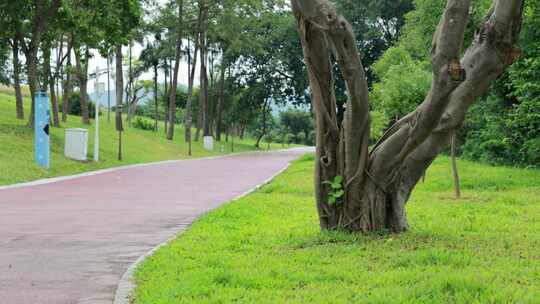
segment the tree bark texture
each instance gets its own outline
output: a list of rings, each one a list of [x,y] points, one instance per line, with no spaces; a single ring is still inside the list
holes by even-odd
[[[456,200],[461,198],[461,190],[459,174],[457,162],[457,140],[455,132],[452,134],[451,143],[451,159],[452,171],[454,186],[455,196]]]
[[[70,41],[67,48],[67,60],[65,68],[65,78],[63,86],[62,107],[62,122],[67,122],[69,111],[69,100],[71,96],[72,92],[72,84],[71,75],[72,71],[71,58],[71,53],[72,47]]]
[[[24,111],[22,94],[21,90],[21,86],[20,73],[21,67],[19,57],[20,48],[18,39],[14,38],[12,43],[13,63],[13,78],[14,86],[16,101],[16,111],[17,119],[24,120]]]
[[[200,69],[200,103],[199,110],[201,114],[199,117],[201,118],[199,124],[203,131],[203,136],[212,136],[211,131],[209,115],[208,92],[209,87],[208,84],[208,79],[207,64],[208,60],[206,34],[206,27],[205,25],[207,21],[207,7],[201,6],[200,10],[200,14],[202,19],[199,37],[200,55],[201,64]],[[199,130],[197,130],[197,140],[199,136]]]
[[[29,116],[28,125],[33,128],[34,127],[35,99],[36,94],[39,88],[37,72],[37,64],[38,60],[37,57],[37,53],[31,52],[26,52],[25,55],[27,63],[27,76],[28,82],[31,98],[31,107]]]
[[[208,92],[208,77],[206,61],[206,48],[204,38],[201,38],[201,53],[200,51],[201,59],[200,84],[200,106],[199,108],[201,112],[201,125],[203,133],[203,136],[211,136],[211,131],[209,115]]]
[[[118,151],[118,160],[122,160],[123,157],[122,152],[122,132],[124,131],[123,124],[122,115],[123,93],[123,88],[124,84],[123,77],[123,59],[122,46],[118,45],[115,50],[116,78],[115,88],[116,94],[115,122],[116,128],[119,134]]]
[[[219,87],[218,100],[216,108],[216,139],[218,142],[221,141],[222,125],[222,118],[223,112],[225,105],[225,72],[226,68],[224,59],[222,61],[220,71],[220,80]]]
[[[76,68],[76,74],[79,81],[80,96],[80,103],[82,120],[83,124],[89,125],[90,123],[88,103],[88,95],[87,91],[88,77],[88,67],[89,53],[88,49],[84,49],[84,54],[81,54],[81,49],[77,47],[75,48]]]
[[[449,0],[433,38],[431,57],[433,80],[427,97],[417,109],[391,127],[369,152],[368,147],[370,128],[368,89],[363,67],[359,57],[354,33],[350,25],[327,0],[291,0],[304,53],[317,127],[317,143],[315,177],[315,190],[321,228],[364,232],[379,231],[401,232],[408,229],[405,207],[412,191],[426,170],[440,152],[448,146],[451,134],[462,124],[467,110],[477,97],[482,96],[497,77],[519,57],[520,52],[515,46],[521,29],[523,5],[523,0],[494,0],[483,25],[472,44],[460,59],[465,29],[468,22],[471,0]],[[348,99],[343,123],[338,123],[332,69],[335,59],[346,83]],[[340,185],[333,187],[329,184],[333,181],[342,181]]]
[[[34,128],[35,98],[38,88],[38,53],[43,34],[49,23],[60,8],[61,0],[52,0],[48,6],[45,0],[35,0],[34,3],[35,7],[35,11],[30,32],[30,39],[28,43],[26,43],[25,36],[21,28],[17,28],[16,33],[17,39],[25,55],[27,68],[27,76],[31,97],[31,108],[28,122],[28,126]]]
[[[262,107],[262,128],[261,132],[258,137],[256,143],[255,147],[258,149],[260,149],[260,143],[263,137],[266,135],[267,131],[267,120],[268,108],[270,99],[266,99]]]
[[[193,91],[195,75],[197,59],[199,47],[198,43],[196,41],[199,39],[195,38],[195,47],[194,52],[192,58],[191,55],[190,50],[188,50],[188,87],[186,107],[185,130],[185,139],[188,144],[188,155],[191,156],[192,154],[192,133],[193,107]]]
[[[169,98],[169,124],[167,134],[167,139],[172,140],[174,136],[175,123],[176,117],[176,97],[178,82],[178,76],[181,56],[182,52],[183,24],[183,0],[177,1],[178,7],[178,26],[176,38],[175,62],[171,85],[171,90]]]
[[[169,122],[167,134],[167,139],[172,140],[174,136],[174,132],[176,116],[176,96],[178,81],[178,76],[181,54],[182,38],[178,36],[176,44],[176,51],[175,58],[174,71],[172,77],[172,81],[170,90],[168,120]]]
[[[58,103],[55,90],[55,79],[53,71],[52,73],[51,60],[51,46],[49,42],[44,46],[43,53],[44,60],[43,73],[44,77],[43,82],[43,87],[49,89],[50,99],[52,111],[52,119],[54,127],[60,127],[59,116]]]

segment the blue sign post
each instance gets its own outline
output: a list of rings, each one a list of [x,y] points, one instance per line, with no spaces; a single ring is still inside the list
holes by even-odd
[[[49,99],[47,93],[43,91],[40,91],[36,94],[35,101],[35,158],[38,165],[48,169],[50,166],[50,138],[49,134],[50,114],[50,110]]]

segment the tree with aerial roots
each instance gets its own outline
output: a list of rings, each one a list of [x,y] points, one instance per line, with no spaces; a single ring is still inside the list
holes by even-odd
[[[308,75],[316,121],[316,137],[317,143],[315,177],[315,191],[321,228],[325,230],[337,229],[358,232],[386,231],[402,232],[408,229],[405,206],[414,188],[424,173],[440,152],[448,146],[452,134],[463,124],[466,112],[477,98],[485,94],[492,83],[511,65],[517,60],[521,52],[516,45],[521,30],[524,0],[495,0],[486,15],[482,27],[469,47],[462,53],[464,34],[469,18],[471,0],[449,0],[433,38],[431,53],[433,80],[427,97],[416,109],[392,126],[369,151],[370,121],[370,108],[367,84],[354,33],[350,25],[327,0],[291,0],[303,49]],[[339,122],[336,113],[336,100],[332,67],[336,62],[346,83],[348,99],[343,123]]]

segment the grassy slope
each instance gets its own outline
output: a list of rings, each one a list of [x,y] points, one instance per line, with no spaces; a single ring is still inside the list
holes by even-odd
[[[418,186],[408,207],[411,231],[402,235],[362,236],[337,233],[321,233],[318,228],[312,194],[312,178],[313,156],[298,161],[284,174],[258,192],[206,215],[173,243],[161,249],[138,268],[136,276],[138,285],[135,299],[137,304],[207,303],[513,303],[540,303],[540,171],[492,167],[465,161],[460,162],[463,180],[464,200],[453,200],[448,157],[440,157],[428,172],[426,183]]]
[[[93,170],[137,163],[142,163],[166,160],[187,158],[187,146],[184,142],[183,129],[178,127],[175,140],[171,142],[166,140],[162,126],[159,135],[153,132],[134,129],[128,129],[124,134],[123,138],[124,160],[121,162],[117,160],[117,134],[114,123],[114,116],[111,123],[107,123],[106,118],[102,118],[100,128],[101,137],[100,146],[100,163],[74,161],[64,157],[64,138],[65,128],[89,128],[89,142],[88,151],[90,161],[93,157],[94,127],[83,126],[80,117],[70,116],[67,124],[60,129],[51,128],[51,170],[40,169],[34,162],[33,147],[33,131],[26,127],[26,120],[22,121],[15,118],[15,100],[10,90],[0,86],[0,185],[10,184],[43,178],[74,174]],[[215,152],[208,152],[202,148],[202,142],[193,144],[193,157],[202,157],[222,154],[219,143]],[[242,141],[235,140],[235,152],[254,150],[254,140],[247,139]],[[225,145],[223,153],[229,153],[231,149],[230,145]],[[273,148],[280,148],[280,145],[273,145]],[[30,107],[26,107],[26,116]]]

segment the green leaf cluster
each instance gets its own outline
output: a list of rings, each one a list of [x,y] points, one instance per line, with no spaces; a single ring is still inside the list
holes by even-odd
[[[345,193],[344,190],[343,185],[343,181],[344,181],[343,177],[338,175],[331,181],[324,181],[323,184],[327,185],[331,188],[328,194],[328,204],[331,205],[335,205],[340,204]]]

